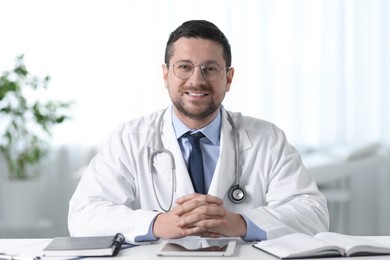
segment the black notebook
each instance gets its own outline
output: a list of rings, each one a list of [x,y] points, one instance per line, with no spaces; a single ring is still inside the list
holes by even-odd
[[[120,233],[110,236],[81,237],[57,237],[52,240],[43,250],[44,256],[116,256],[120,249],[122,245],[125,241],[125,237]]]

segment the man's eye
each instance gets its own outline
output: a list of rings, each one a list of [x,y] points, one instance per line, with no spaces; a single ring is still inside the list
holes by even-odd
[[[187,64],[181,64],[177,66],[180,70],[191,70],[192,68],[193,67]]]
[[[205,69],[206,72],[213,73],[218,71],[218,67],[214,66],[206,66]]]

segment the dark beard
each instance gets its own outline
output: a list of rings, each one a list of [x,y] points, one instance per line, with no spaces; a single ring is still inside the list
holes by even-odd
[[[183,103],[180,101],[175,101],[177,102],[173,102],[173,103],[177,110],[187,117],[192,119],[194,120],[198,120],[200,121],[209,118],[213,113],[219,109],[220,104],[210,103],[206,110],[200,113],[196,114],[190,112],[185,108]]]

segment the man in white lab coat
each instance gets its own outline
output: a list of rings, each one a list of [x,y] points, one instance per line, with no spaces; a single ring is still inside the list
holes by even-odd
[[[166,48],[165,63],[162,67],[164,81],[173,105],[150,115],[125,123],[114,132],[108,142],[91,162],[80,182],[70,202],[69,215],[69,231],[72,236],[106,235],[121,232],[126,236],[126,240],[133,243],[152,242],[162,238],[177,238],[190,235],[209,237],[241,237],[244,241],[264,240],[295,232],[302,232],[312,235],[328,229],[329,221],[325,198],[318,190],[314,180],[303,165],[299,154],[287,141],[283,132],[273,124],[262,120],[243,116],[239,113],[228,112],[221,104],[232,83],[234,70],[231,66],[231,56],[230,45],[224,34],[211,22],[200,20],[192,20],[184,23],[171,33]],[[190,141],[189,132],[201,133],[200,145],[202,170],[197,170],[191,177],[189,165],[195,149]],[[200,178],[202,192],[195,193]]]

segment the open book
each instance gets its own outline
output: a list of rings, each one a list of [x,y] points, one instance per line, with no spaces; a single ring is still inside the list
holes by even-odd
[[[365,255],[390,254],[390,244],[386,245],[367,237],[359,236],[352,236],[329,232],[322,232],[313,237],[305,234],[299,233],[290,234],[285,236],[274,239],[262,241],[254,245],[255,247],[280,258],[296,258],[315,257],[338,256],[352,256]]]

